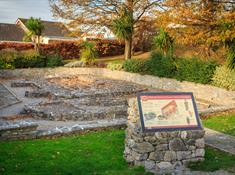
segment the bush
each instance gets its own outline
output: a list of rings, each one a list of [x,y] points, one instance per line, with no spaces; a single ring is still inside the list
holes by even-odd
[[[125,45],[122,43],[115,40],[107,40],[101,39],[103,40],[98,40],[93,43],[95,43],[95,47],[99,56],[102,57],[110,56],[121,55],[124,53],[124,49]]]
[[[33,50],[29,51],[17,52],[10,50],[3,50],[5,51],[0,51],[0,69],[5,69],[20,68],[24,68],[43,67],[53,67],[62,65],[62,58],[58,56],[48,56],[48,57],[40,55]]]
[[[89,64],[93,62],[94,62],[97,57],[97,53],[95,47],[95,45],[93,43],[85,42],[80,46],[82,47],[81,52],[81,57],[80,57],[83,62],[84,60],[84,62]]]
[[[14,68],[14,64],[13,64],[15,59],[17,58],[18,54],[16,51],[9,49],[4,49],[6,50],[2,50],[0,53],[0,68],[3,69],[9,69]]]
[[[176,69],[176,65],[174,59],[171,57],[167,56],[163,56],[162,54],[155,52],[154,52],[151,57],[151,58],[146,64],[150,65],[146,67],[149,67],[149,74],[161,77],[173,78],[175,74]]]
[[[62,58],[60,56],[56,55],[55,56],[51,56],[47,57],[47,59],[46,66],[49,67],[55,67],[60,66],[64,63],[62,63]]]
[[[212,79],[212,84],[219,87],[225,88],[229,90],[235,90],[235,72],[232,70],[231,70],[224,65],[225,66],[220,66],[216,68],[214,75]]]
[[[175,76],[176,79],[182,81],[182,80],[187,81],[195,82],[198,83],[207,84],[211,82],[212,80],[213,75],[217,65],[215,62],[211,61],[203,61],[199,59],[194,58],[190,59],[182,58],[178,58],[176,61],[177,66],[177,70]]]
[[[174,78],[181,81],[188,81],[205,84],[211,83],[214,72],[217,66],[216,62],[210,61],[201,61],[203,60],[193,58],[193,59],[180,58],[174,59],[172,57],[168,56],[164,56],[160,53],[154,52],[151,57],[150,60],[145,61],[141,60],[129,60],[125,61],[123,65],[123,69],[128,72],[143,73],[147,74],[161,77]]]
[[[33,51],[29,52],[23,52],[18,54],[17,58],[15,58],[13,64],[15,68],[26,68],[41,67],[45,67],[46,63],[46,57],[44,56],[42,56],[37,53]]]
[[[114,62],[110,62],[107,64],[107,68],[111,70],[122,70],[123,68],[123,63],[119,61],[112,61]]]
[[[132,59],[130,60],[125,60],[125,62],[123,64],[123,70],[128,72],[139,73],[146,73],[146,72],[148,69],[146,62],[147,61],[139,60]]]

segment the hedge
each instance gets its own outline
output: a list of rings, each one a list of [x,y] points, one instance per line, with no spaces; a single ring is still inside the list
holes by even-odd
[[[33,51],[25,51],[21,52],[7,51],[6,50],[0,52],[0,69],[4,69],[23,68],[44,67],[53,67],[62,65],[62,61],[61,57],[56,55],[50,56],[46,56],[40,55],[36,53]]]
[[[218,65],[215,62],[211,61],[203,61],[199,59],[193,58],[189,59],[185,58],[173,58],[161,55],[160,53],[153,53],[150,59],[145,61],[141,60],[126,60],[123,64],[123,69],[128,72],[142,73],[161,77],[174,78],[181,81],[189,81],[198,83],[207,84],[211,83],[215,70]]]
[[[81,47],[80,46],[83,41],[79,41],[75,42],[61,42],[49,44],[41,44],[41,51],[42,55],[48,56],[49,55],[58,55],[64,59],[74,59],[74,58],[78,59],[80,56],[80,51]],[[89,41],[95,43],[95,47],[98,53],[99,57],[109,56],[120,55],[124,53],[124,44],[119,42],[115,40],[98,40],[94,41]],[[21,42],[23,43],[17,42],[19,43],[9,42],[0,42],[0,52],[7,49],[12,49],[16,51],[28,51],[33,49],[34,45],[31,43],[27,43]]]

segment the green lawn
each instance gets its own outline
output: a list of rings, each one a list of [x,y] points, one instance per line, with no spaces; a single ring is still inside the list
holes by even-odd
[[[190,169],[200,171],[215,171],[221,169],[227,170],[233,173],[235,173],[235,156],[229,154],[218,150],[210,147],[206,147],[205,160],[204,162],[195,163],[191,163],[189,167]]]
[[[219,116],[208,118],[210,119],[203,120],[203,125],[208,128],[216,130],[224,133],[227,134],[235,136],[235,116],[234,114],[230,114],[232,115]]]
[[[129,168],[123,157],[124,143],[124,130],[113,130],[98,133],[90,133],[76,137],[71,137],[61,138],[54,140],[42,140],[22,141],[0,142],[0,174],[50,174],[61,174],[66,175],[77,174],[81,175],[92,174],[134,175],[144,174],[144,168]]]
[[[141,175],[145,174],[143,168],[133,168],[129,167],[123,158],[124,142],[125,135],[123,130],[111,130],[107,131],[95,132],[88,133],[84,135],[61,138],[54,140],[42,140],[20,141],[0,142],[0,174],[43,174],[66,174],[64,175],[79,174],[83,175],[90,174],[124,175]],[[198,170],[213,171],[221,168],[226,169],[235,165],[235,157],[219,151],[207,147],[206,152],[206,159],[204,163],[191,165],[192,169]]]

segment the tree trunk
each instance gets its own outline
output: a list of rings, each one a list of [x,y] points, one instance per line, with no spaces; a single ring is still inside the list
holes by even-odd
[[[131,55],[132,51],[132,39],[125,39],[125,51],[124,56],[125,54],[125,60],[131,59],[132,53]]]
[[[39,55],[40,53],[40,37],[41,36],[37,35],[35,37],[35,43],[34,48],[35,46],[35,50]]]
[[[129,36],[128,39],[125,39],[125,60],[130,59],[131,59],[132,53],[132,44],[133,30],[130,34],[129,32]],[[125,3],[127,7],[129,12],[132,19],[133,21],[133,7],[134,3],[133,2],[135,1],[131,0],[125,0]],[[131,24],[132,26],[133,28],[133,23]]]
[[[34,48],[36,53],[37,52],[38,54],[38,36],[34,35],[36,36],[33,36]]]

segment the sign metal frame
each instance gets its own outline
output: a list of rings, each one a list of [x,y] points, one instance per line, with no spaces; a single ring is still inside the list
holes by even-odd
[[[137,96],[138,105],[140,117],[142,128],[143,132],[153,132],[170,131],[174,131],[195,130],[199,130],[203,129],[202,126],[199,116],[196,104],[195,99],[192,92],[142,92],[144,93],[139,93]],[[196,127],[188,126],[185,125],[184,127],[180,126],[177,127],[177,124],[176,126],[172,125],[173,126],[160,127],[155,126],[157,127],[146,128],[144,118],[142,106],[141,99],[142,96],[161,96],[168,95],[170,96],[177,95],[187,95],[191,96],[191,98],[195,115],[197,124]]]

